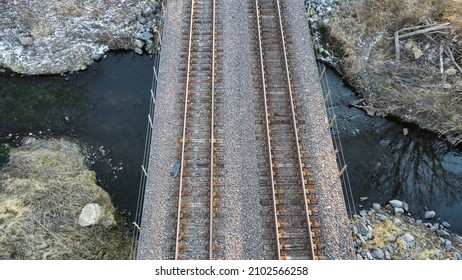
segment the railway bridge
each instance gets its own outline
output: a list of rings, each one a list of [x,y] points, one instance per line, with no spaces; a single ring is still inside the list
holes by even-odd
[[[167,4],[157,89],[149,163],[143,208],[137,259],[352,259],[353,253],[348,220],[318,72],[302,0],[170,0]]]

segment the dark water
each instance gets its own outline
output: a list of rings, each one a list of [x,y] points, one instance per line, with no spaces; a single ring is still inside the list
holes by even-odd
[[[14,145],[24,136],[31,133],[35,136],[69,137],[82,143],[90,153],[94,162],[90,167],[97,172],[101,186],[110,193],[116,206],[124,212],[129,220],[133,219],[137,200],[141,164],[143,156],[152,72],[153,59],[130,53],[111,54],[100,62],[92,65],[88,70],[63,77],[58,76],[25,77],[5,75],[0,76],[0,142],[8,142]],[[330,85],[332,89],[338,122],[355,202],[367,208],[374,202],[384,203],[394,198],[409,202],[411,212],[417,217],[423,215],[425,206],[438,214],[431,222],[437,222],[437,218],[450,223],[454,232],[462,233],[462,150],[451,147],[431,134],[412,126],[378,117],[369,117],[363,111],[347,106],[355,98],[353,92],[342,84],[341,80],[332,72],[328,71]],[[101,145],[108,155],[103,157],[100,149]],[[403,136],[405,126],[409,131],[409,135]],[[359,197],[369,197],[364,201],[359,203]],[[8,134],[13,134],[12,139],[8,139]]]
[[[342,83],[335,73],[328,71],[329,82],[333,93],[333,99],[344,152],[348,169],[353,194],[356,205],[362,204],[368,210],[374,201],[383,204],[392,199],[398,199],[407,202],[410,206],[410,212],[416,217],[424,217],[425,207],[436,212],[437,216],[429,221],[433,223],[447,221],[452,225],[451,231],[462,233],[462,149],[452,147],[434,135],[411,125],[403,124],[393,120],[368,116],[361,110],[347,106],[356,98],[351,90]],[[405,136],[403,132],[404,127],[408,129],[409,134]],[[364,201],[360,202],[360,197],[369,197]]]
[[[144,148],[152,73],[153,60],[149,57],[143,57],[130,53],[110,53],[106,59],[92,65],[87,71],[61,76],[22,77],[18,75],[12,76],[5,74],[0,77],[0,142],[8,142],[13,145],[17,144],[22,137],[31,133],[36,137],[68,137],[81,143],[91,156],[91,169],[95,170],[100,184],[112,197],[116,206],[131,220],[136,209],[140,174]],[[8,134],[14,134],[9,140]]]

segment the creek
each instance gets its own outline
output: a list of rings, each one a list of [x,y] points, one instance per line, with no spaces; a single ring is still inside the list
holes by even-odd
[[[132,221],[135,214],[144,148],[152,75],[153,58],[125,52],[120,53],[110,52],[104,60],[93,64],[85,71],[65,75],[29,76],[11,75],[7,73],[0,75],[0,143],[9,143],[12,147],[17,146],[24,137],[65,137],[78,142],[89,156],[90,168],[97,173],[98,184],[110,194],[116,207],[124,214],[128,221]]]
[[[440,223],[445,221],[451,224],[451,231],[462,234],[462,149],[450,145],[439,138],[434,134],[410,124],[404,124],[395,119],[368,116],[365,112],[349,105],[353,101],[357,99],[353,91],[343,83],[336,73],[328,69],[327,76],[332,93],[333,105],[337,118],[339,133],[347,166],[354,201],[358,209],[370,209],[374,202],[380,203],[383,207],[389,200],[396,199],[407,202],[409,206],[409,211],[413,217],[422,219],[426,209],[436,211],[436,217],[427,221],[431,223]]]
[[[23,76],[6,73],[0,74],[0,143],[8,143],[13,146],[18,145],[22,138],[31,135],[35,137],[67,137],[77,141],[85,147],[92,169],[96,171],[99,183],[111,196],[116,207],[124,213],[128,221],[132,221],[135,214],[148,115],[153,58],[125,52],[121,53],[110,52],[105,59],[90,66],[86,71],[60,76]],[[374,201],[383,204],[392,199],[405,200],[410,206],[410,212],[416,217],[422,217],[426,207],[438,214],[430,222],[449,222],[454,232],[462,234],[462,150],[449,145],[431,133],[392,119],[369,116],[362,111],[348,105],[356,98],[352,90],[345,86],[335,72],[327,71],[341,138],[349,174],[354,201],[368,209]],[[361,197],[369,198],[360,202]],[[408,134],[402,132],[406,127]]]

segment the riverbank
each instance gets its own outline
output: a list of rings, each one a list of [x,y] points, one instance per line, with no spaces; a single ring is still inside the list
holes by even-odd
[[[354,105],[372,115],[397,117],[406,122],[414,123],[445,138],[450,143],[457,145],[462,142],[462,119],[460,113],[462,109],[462,51],[462,4],[462,0],[429,1],[400,1],[390,0],[377,2],[361,0],[344,1],[320,0],[306,1],[311,24],[320,44],[317,51],[320,59],[328,62],[339,70],[347,83],[363,98]]]
[[[41,140],[33,138],[26,138],[20,147],[10,149],[9,161],[0,172],[0,259],[128,259],[132,241],[124,226],[124,222],[117,214],[109,195],[96,184],[96,173],[87,169],[84,155],[78,144],[62,139]]]
[[[51,0],[46,2],[35,0],[16,0],[3,2],[0,11],[0,71],[5,71],[4,67],[16,73],[31,75],[59,74],[86,69],[88,65],[99,59],[109,50],[133,50],[140,54],[146,53],[150,54],[157,53],[158,40],[157,31],[161,6],[158,1],[150,0],[131,1],[125,0],[118,1],[112,0],[71,0],[67,1]]]
[[[361,210],[352,223],[352,232],[354,241],[356,257],[359,260],[462,260],[462,237],[450,231],[451,225],[448,223],[437,218],[437,213],[430,210],[425,212],[422,218],[415,219],[409,216],[409,205],[405,202],[397,200],[392,200],[384,207],[375,202],[370,210]]]

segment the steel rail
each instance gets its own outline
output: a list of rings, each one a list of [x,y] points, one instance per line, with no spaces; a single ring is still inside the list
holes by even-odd
[[[277,259],[279,260],[281,258],[280,249],[280,244],[278,228],[278,222],[276,204],[275,186],[273,166],[271,141],[270,132],[267,100],[266,83],[263,55],[262,40],[261,28],[260,19],[260,12],[259,1],[255,0],[258,35],[260,57],[262,78],[262,85],[264,101],[265,114],[266,132],[268,147],[268,154],[270,166],[270,174],[271,186],[273,202],[273,206],[274,220],[276,232],[276,243],[278,255]]]
[[[182,141],[180,181],[178,201],[177,224],[175,250],[175,260],[179,259],[179,248],[181,220],[181,206],[182,202],[184,170],[185,150],[186,140],[187,118],[188,109],[189,85],[191,70],[191,63],[192,43],[194,19],[194,7],[195,1],[191,0],[191,11],[189,40],[187,66],[187,72],[184,108],[183,131]],[[211,126],[210,124],[211,131],[210,138],[210,186],[209,235],[209,259],[213,259],[213,204],[214,154],[214,122],[215,90],[215,32],[216,28],[215,24],[216,18],[216,0],[212,0],[212,70],[211,93]]]
[[[312,237],[311,224],[309,215],[308,202],[307,203],[306,189],[301,152],[299,140],[297,123],[296,119],[291,81],[288,61],[286,44],[285,40],[284,31],[281,12],[280,1],[276,0],[278,12],[279,23],[284,56],[286,75],[288,86],[290,101],[294,133],[295,137],[299,167],[300,178],[302,179],[302,187],[304,202],[306,216],[309,235],[310,251],[312,258],[315,259],[314,246]]]
[[[214,175],[214,122],[215,90],[215,21],[216,13],[215,15],[216,2],[217,1],[213,0],[212,10],[212,68],[211,101],[211,138],[210,145],[211,147],[210,154],[210,213],[209,224],[210,222],[209,235],[209,260],[213,259],[213,201],[214,181],[213,183]]]
[[[183,182],[184,168],[185,146],[186,140],[187,116],[188,107],[189,87],[190,72],[191,56],[192,40],[193,32],[193,26],[194,6],[195,0],[191,0],[191,8],[189,42],[188,50],[187,69],[186,87],[185,94],[183,127],[182,142],[182,146],[180,168],[180,174],[179,193],[178,200],[177,223],[176,235],[175,252],[175,260],[179,259],[178,258],[179,252],[179,245],[180,225],[181,215],[182,193]]]

